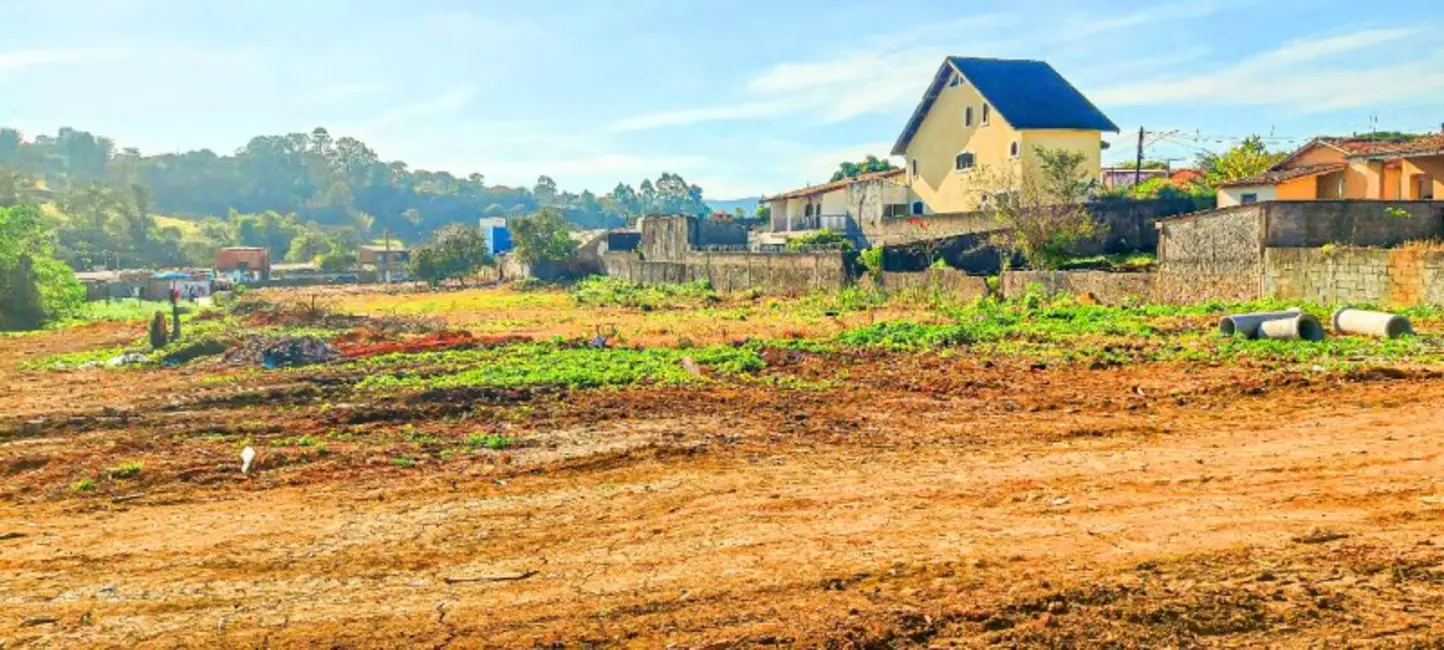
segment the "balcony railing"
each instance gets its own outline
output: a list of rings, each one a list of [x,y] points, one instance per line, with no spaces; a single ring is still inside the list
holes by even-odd
[[[825,228],[841,233],[851,233],[859,230],[856,221],[848,214],[830,215],[794,216],[784,222],[783,227],[789,231],[804,231]]]

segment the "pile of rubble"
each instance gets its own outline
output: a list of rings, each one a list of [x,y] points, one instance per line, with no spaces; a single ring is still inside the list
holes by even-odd
[[[226,362],[237,365],[250,365],[271,368],[306,365],[327,362],[338,356],[336,350],[326,341],[317,337],[297,336],[276,338],[256,336],[251,336],[227,352],[224,358]]]

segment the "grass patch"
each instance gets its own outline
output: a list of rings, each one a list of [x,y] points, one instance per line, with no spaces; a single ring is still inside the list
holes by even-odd
[[[505,450],[511,448],[515,443],[514,437],[492,434],[487,434],[473,433],[467,437],[466,442],[467,447],[473,450],[484,449],[495,451]]]
[[[720,297],[706,281],[699,281],[676,284],[648,285],[635,284],[620,278],[605,276],[593,276],[584,279],[574,285],[571,291],[571,297],[577,304],[589,306],[610,306],[636,308],[646,311],[662,309],[695,307],[712,305],[721,301]]]
[[[566,347],[552,342],[511,346],[489,350],[454,351],[413,355],[389,355],[368,360],[369,365],[403,365],[430,364],[438,368],[429,375],[375,374],[357,384],[358,389],[445,389],[486,386],[495,387],[561,386],[583,388],[640,384],[684,385],[702,380],[684,367],[683,357],[690,357],[697,365],[724,374],[754,373],[766,365],[755,350],[748,348],[721,346],[683,350],[661,348],[647,349],[597,349],[582,347]]]
[[[74,493],[86,493],[94,491],[95,487],[94,479],[86,478],[77,481],[70,485],[69,490]]]
[[[391,461],[392,465],[402,468],[406,468],[407,469],[416,467],[417,461],[407,457],[398,456],[392,458]]]
[[[134,478],[140,475],[144,467],[144,463],[140,461],[133,461],[122,464],[107,471],[108,476],[113,480],[121,480]]]

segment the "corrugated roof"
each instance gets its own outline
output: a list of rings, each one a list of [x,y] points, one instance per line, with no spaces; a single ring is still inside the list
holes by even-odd
[[[799,198],[821,194],[833,191],[854,183],[890,178],[904,173],[903,169],[892,169],[879,172],[869,172],[850,178],[804,188],[768,197],[768,200]]]
[[[1016,129],[1076,129],[1118,132],[1119,128],[1070,83],[1046,62],[1031,60],[994,59],[965,57],[948,57],[939,69],[892,151],[892,155],[902,155],[939,94],[954,71],[962,74],[1006,121]]]
[[[1346,163],[1326,163],[1326,164],[1302,166],[1270,171],[1253,177],[1220,183],[1218,187],[1232,187],[1262,185],[1273,185],[1287,181],[1341,170],[1346,167]]]

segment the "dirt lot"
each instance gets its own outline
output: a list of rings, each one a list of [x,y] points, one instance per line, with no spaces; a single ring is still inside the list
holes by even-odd
[[[0,340],[0,410],[14,431],[0,439],[0,647],[755,647],[1359,646],[1439,647],[1444,636],[1444,374],[1410,361],[1339,371],[1248,363],[1152,362],[1099,367],[957,353],[767,351],[759,377],[672,385],[479,387],[400,394],[355,391],[351,386],[371,371],[330,364],[280,372],[207,364],[125,370],[36,371],[18,365],[47,355],[122,344],[140,334],[139,324],[103,324]],[[598,316],[545,294],[534,304],[491,312],[479,307],[408,307],[435,297],[349,296],[351,311],[421,310],[482,334],[587,336]],[[604,318],[653,346],[679,336],[730,339],[697,316],[612,309]],[[907,311],[892,307],[860,314],[744,320],[751,335],[815,335]],[[479,293],[455,297],[451,305],[528,299]],[[258,448],[257,472],[241,475],[238,448]]]

